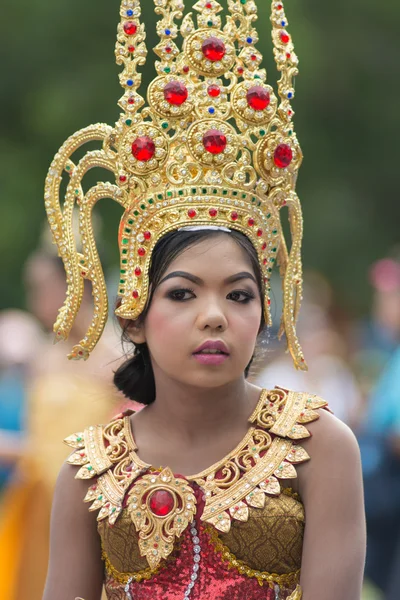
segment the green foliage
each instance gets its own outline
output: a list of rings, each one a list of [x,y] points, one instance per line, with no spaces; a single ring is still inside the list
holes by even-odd
[[[306,268],[319,268],[333,281],[338,294],[351,310],[365,310],[368,299],[367,269],[371,261],[388,253],[399,240],[400,209],[397,196],[398,72],[400,53],[397,37],[400,20],[400,4],[361,0],[328,2],[286,0],[286,10],[300,63],[300,76],[296,84],[296,129],[306,157],[298,180],[305,220],[304,264]],[[23,306],[21,277],[24,261],[37,244],[44,222],[43,181],[55,151],[72,132],[94,122],[115,123],[119,112],[116,102],[121,94],[113,53],[119,1],[101,2],[71,0],[67,2],[8,0],[2,4],[0,54],[3,58],[0,92],[1,122],[0,230],[1,306]],[[116,234],[120,209],[105,200],[99,208],[104,221],[102,249],[110,266],[117,263]],[[260,4],[260,50],[265,54],[270,83],[276,79],[271,54],[268,14],[270,4],[264,0]],[[147,23],[155,21],[151,0],[142,2]],[[144,84],[151,80],[153,72],[150,59],[144,75]],[[149,26],[148,47],[157,42],[153,29]]]

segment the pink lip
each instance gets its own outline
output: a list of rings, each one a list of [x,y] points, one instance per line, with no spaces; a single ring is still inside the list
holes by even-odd
[[[219,365],[224,363],[229,357],[227,354],[200,354],[196,353],[198,354],[193,354],[194,357],[199,363],[207,365]]]
[[[229,351],[225,343],[221,340],[209,340],[205,342],[195,350],[194,349],[194,353],[198,353],[205,349],[219,350],[220,351],[228,355]]]

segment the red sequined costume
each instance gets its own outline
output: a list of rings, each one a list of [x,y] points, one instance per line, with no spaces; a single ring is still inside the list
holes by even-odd
[[[187,598],[200,600],[301,600],[302,593],[299,585],[305,517],[301,498],[284,484],[296,477],[295,465],[311,459],[297,441],[310,436],[304,424],[316,420],[319,408],[327,408],[327,403],[318,397],[277,388],[271,391],[263,390],[256,408],[249,418],[250,426],[246,436],[228,456],[201,473],[188,477],[172,473],[168,467],[156,469],[140,460],[132,434],[129,411],[119,415],[106,426],[95,426],[67,438],[66,443],[76,449],[69,459],[69,463],[80,467],[77,478],[94,480],[84,501],[92,503],[91,510],[99,510],[98,518],[105,568],[105,586],[108,600],[181,600]]]

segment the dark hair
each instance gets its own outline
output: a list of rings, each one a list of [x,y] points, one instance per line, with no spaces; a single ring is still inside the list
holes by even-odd
[[[146,405],[154,403],[156,393],[154,375],[147,343],[134,345],[134,354],[120,366],[114,374],[114,384],[128,398]],[[186,249],[203,241],[220,235],[222,231],[204,230],[198,231],[174,231],[164,236],[156,245],[153,251],[152,260],[149,273],[149,278],[151,282],[151,292],[146,307],[137,320],[138,324],[144,323],[154,292],[171,262]],[[256,251],[250,240],[242,233],[232,230],[229,234],[234,241],[245,250],[251,261],[259,289],[260,297],[264,298],[264,282]],[[132,343],[127,332],[132,323],[128,323],[122,333],[122,342]],[[264,311],[262,311],[259,333],[263,331],[265,326]],[[254,355],[245,370],[245,377],[247,377],[253,360]]]

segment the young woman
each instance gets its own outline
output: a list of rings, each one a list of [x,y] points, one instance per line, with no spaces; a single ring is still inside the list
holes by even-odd
[[[145,55],[139,2],[123,2],[117,45],[117,60],[125,65],[121,80],[125,91],[120,103],[124,111],[114,130],[103,125],[90,127],[71,137],[55,158],[47,182],[46,203],[55,241],[66,266],[69,291],[55,328],[57,338],[65,338],[79,308],[83,276],[93,282],[95,313],[86,337],[71,351],[70,358],[88,358],[101,334],[107,309],[104,281],[91,230],[90,213],[97,199],[110,195],[126,209],[120,227],[121,278],[116,312],[125,335],[133,344],[133,354],[115,374],[115,384],[128,397],[146,405],[138,413],[125,412],[106,425],[94,425],[65,440],[75,450],[59,475],[53,508],[50,564],[44,600],[99,600],[104,585],[108,600],[180,599],[207,600],[360,600],[365,548],[365,531],[359,451],[353,433],[330,413],[323,399],[282,389],[262,390],[246,381],[259,334],[271,323],[269,277],[276,261],[284,280],[283,330],[296,368],[307,368],[294,329],[301,296],[301,210],[294,188],[301,152],[291,127],[291,81],[297,65],[282,3],[272,2],[272,21],[277,63],[284,75],[279,85],[280,104],[265,80],[256,44],[254,0],[227,3],[231,16],[222,30],[219,2],[201,0],[192,7],[199,13],[197,29],[190,15],[184,18],[180,31],[185,39],[181,53],[174,42],[178,30],[175,21],[182,18],[183,3],[178,0],[155,0],[156,11],[162,17],[157,29],[162,40],[155,50],[162,60],[156,64],[158,76],[148,90],[149,107],[138,112],[143,102],[136,90],[140,82],[135,70]],[[79,182],[88,168],[101,165],[115,172],[118,185],[99,184],[84,194]],[[80,144],[91,139],[104,139],[103,150],[89,153],[75,166],[69,158]],[[83,254],[74,248],[71,213],[75,198],[79,204]],[[290,254],[285,245],[279,214],[281,206],[289,206],[292,240]],[[63,213],[57,200],[62,170],[71,174]],[[222,75],[231,82],[224,87]]]

